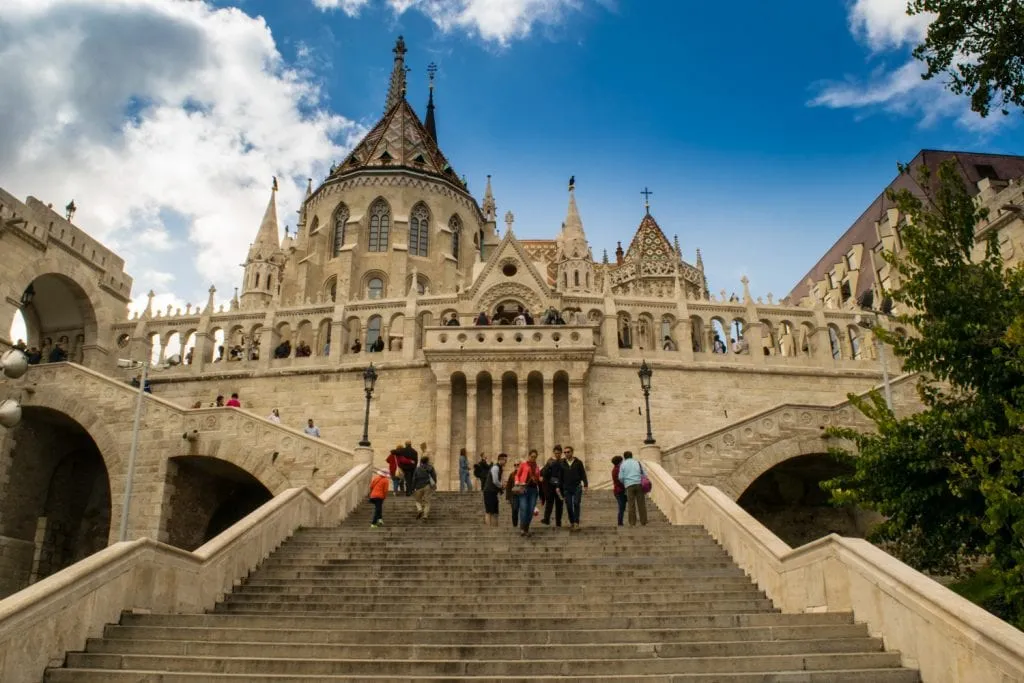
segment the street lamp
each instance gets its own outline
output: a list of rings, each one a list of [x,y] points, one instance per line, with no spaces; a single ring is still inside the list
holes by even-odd
[[[867,290],[858,297],[857,303],[862,310],[871,314],[870,316],[857,316],[856,321],[857,325],[866,330],[872,330],[877,324],[878,316],[890,316],[892,311],[892,300],[888,297],[883,298],[880,310],[873,309],[873,291]],[[890,412],[893,410],[893,400],[884,345],[877,335],[873,333],[874,344],[879,357],[883,376],[883,388],[886,405]]]
[[[366,399],[366,403],[364,421],[364,427],[362,439],[359,443],[359,447],[370,447],[371,444],[368,438],[368,427],[370,404],[375,385],[378,375],[372,363],[363,371],[364,388]]]
[[[0,370],[5,377],[12,379],[17,379],[23,376],[28,368],[28,360],[26,355],[18,349],[10,349],[0,357]],[[17,399],[10,398],[0,402],[0,426],[10,429],[19,424],[22,414],[22,409],[20,403]]]
[[[142,374],[138,389],[132,433],[131,447],[129,453],[127,479],[123,499],[119,536],[119,541],[126,541],[130,506],[132,497],[134,476],[138,446],[141,418],[149,363],[125,359],[119,359],[117,363],[119,368],[138,368],[141,364]]]
[[[653,373],[652,369],[647,365],[646,360],[643,360],[638,373],[645,401],[645,407],[647,434],[644,443],[646,445],[652,445],[656,443],[653,437],[651,424],[649,395],[651,390],[651,380]]]

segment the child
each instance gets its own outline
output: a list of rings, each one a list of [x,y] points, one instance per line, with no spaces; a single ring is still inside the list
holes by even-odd
[[[371,477],[369,498],[374,507],[373,518],[371,524],[371,528],[378,528],[383,526],[383,503],[387,496],[389,487],[389,477],[387,472],[378,468]]]

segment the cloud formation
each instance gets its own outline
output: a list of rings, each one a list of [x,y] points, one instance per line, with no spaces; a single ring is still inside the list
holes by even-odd
[[[239,266],[259,224],[274,174],[279,177],[280,220],[287,224],[302,200],[306,176],[321,177],[361,132],[354,123],[327,111],[314,77],[284,61],[266,24],[236,8],[215,9],[204,2],[168,2],[164,0],[4,0],[0,15],[0,93],[0,185],[20,196],[32,194],[61,207],[73,197],[79,209],[74,222],[122,254],[137,274],[135,295],[154,289],[166,299],[171,284],[197,304],[211,282],[220,289],[219,301],[225,301],[241,277]]]
[[[422,13],[444,32],[461,30],[489,41],[504,45],[513,40],[528,37],[535,25],[552,25],[561,22],[567,13],[581,10],[586,0],[382,0],[398,16],[412,9]],[[350,16],[357,16],[359,11],[370,4],[370,0],[312,0],[314,5],[323,10],[340,9]],[[602,0],[606,5],[610,0]]]

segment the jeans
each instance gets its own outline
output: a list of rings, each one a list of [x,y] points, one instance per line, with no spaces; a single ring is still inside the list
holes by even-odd
[[[569,521],[570,524],[579,524],[583,489],[582,486],[578,486],[575,490],[564,491],[565,503]]]
[[[397,493],[404,489],[404,475],[397,471],[395,475],[391,475],[392,487],[392,492]]]
[[[627,504],[627,495],[625,491],[614,494],[618,505],[618,511],[617,520],[618,526],[623,526],[625,513]]]
[[[468,491],[472,491],[473,489],[470,477],[470,470],[460,470],[459,474],[460,480],[460,492]]]
[[[528,531],[532,520],[535,507],[537,503],[539,492],[537,488],[528,486],[523,493],[518,497],[520,518],[519,525],[521,531]]]
[[[646,497],[641,484],[635,484],[627,487],[626,492],[628,507],[628,517],[630,526],[635,526],[637,521],[637,512],[639,509],[639,520],[641,525],[647,525]]]
[[[377,522],[382,521],[382,515],[383,505],[384,499],[378,498],[371,498],[370,500],[374,507],[373,517],[371,524],[377,524]]]

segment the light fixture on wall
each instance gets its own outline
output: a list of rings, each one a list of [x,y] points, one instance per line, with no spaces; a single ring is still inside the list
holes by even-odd
[[[21,297],[21,304],[22,308],[29,306],[32,302],[34,298],[35,294],[35,290],[33,284],[30,283],[26,288],[23,293]]]
[[[18,379],[26,373],[28,368],[28,357],[18,349],[10,349],[0,357],[0,372],[9,379]],[[22,416],[22,408],[19,400],[15,398],[8,398],[0,403],[0,426],[10,429],[19,424]]]

